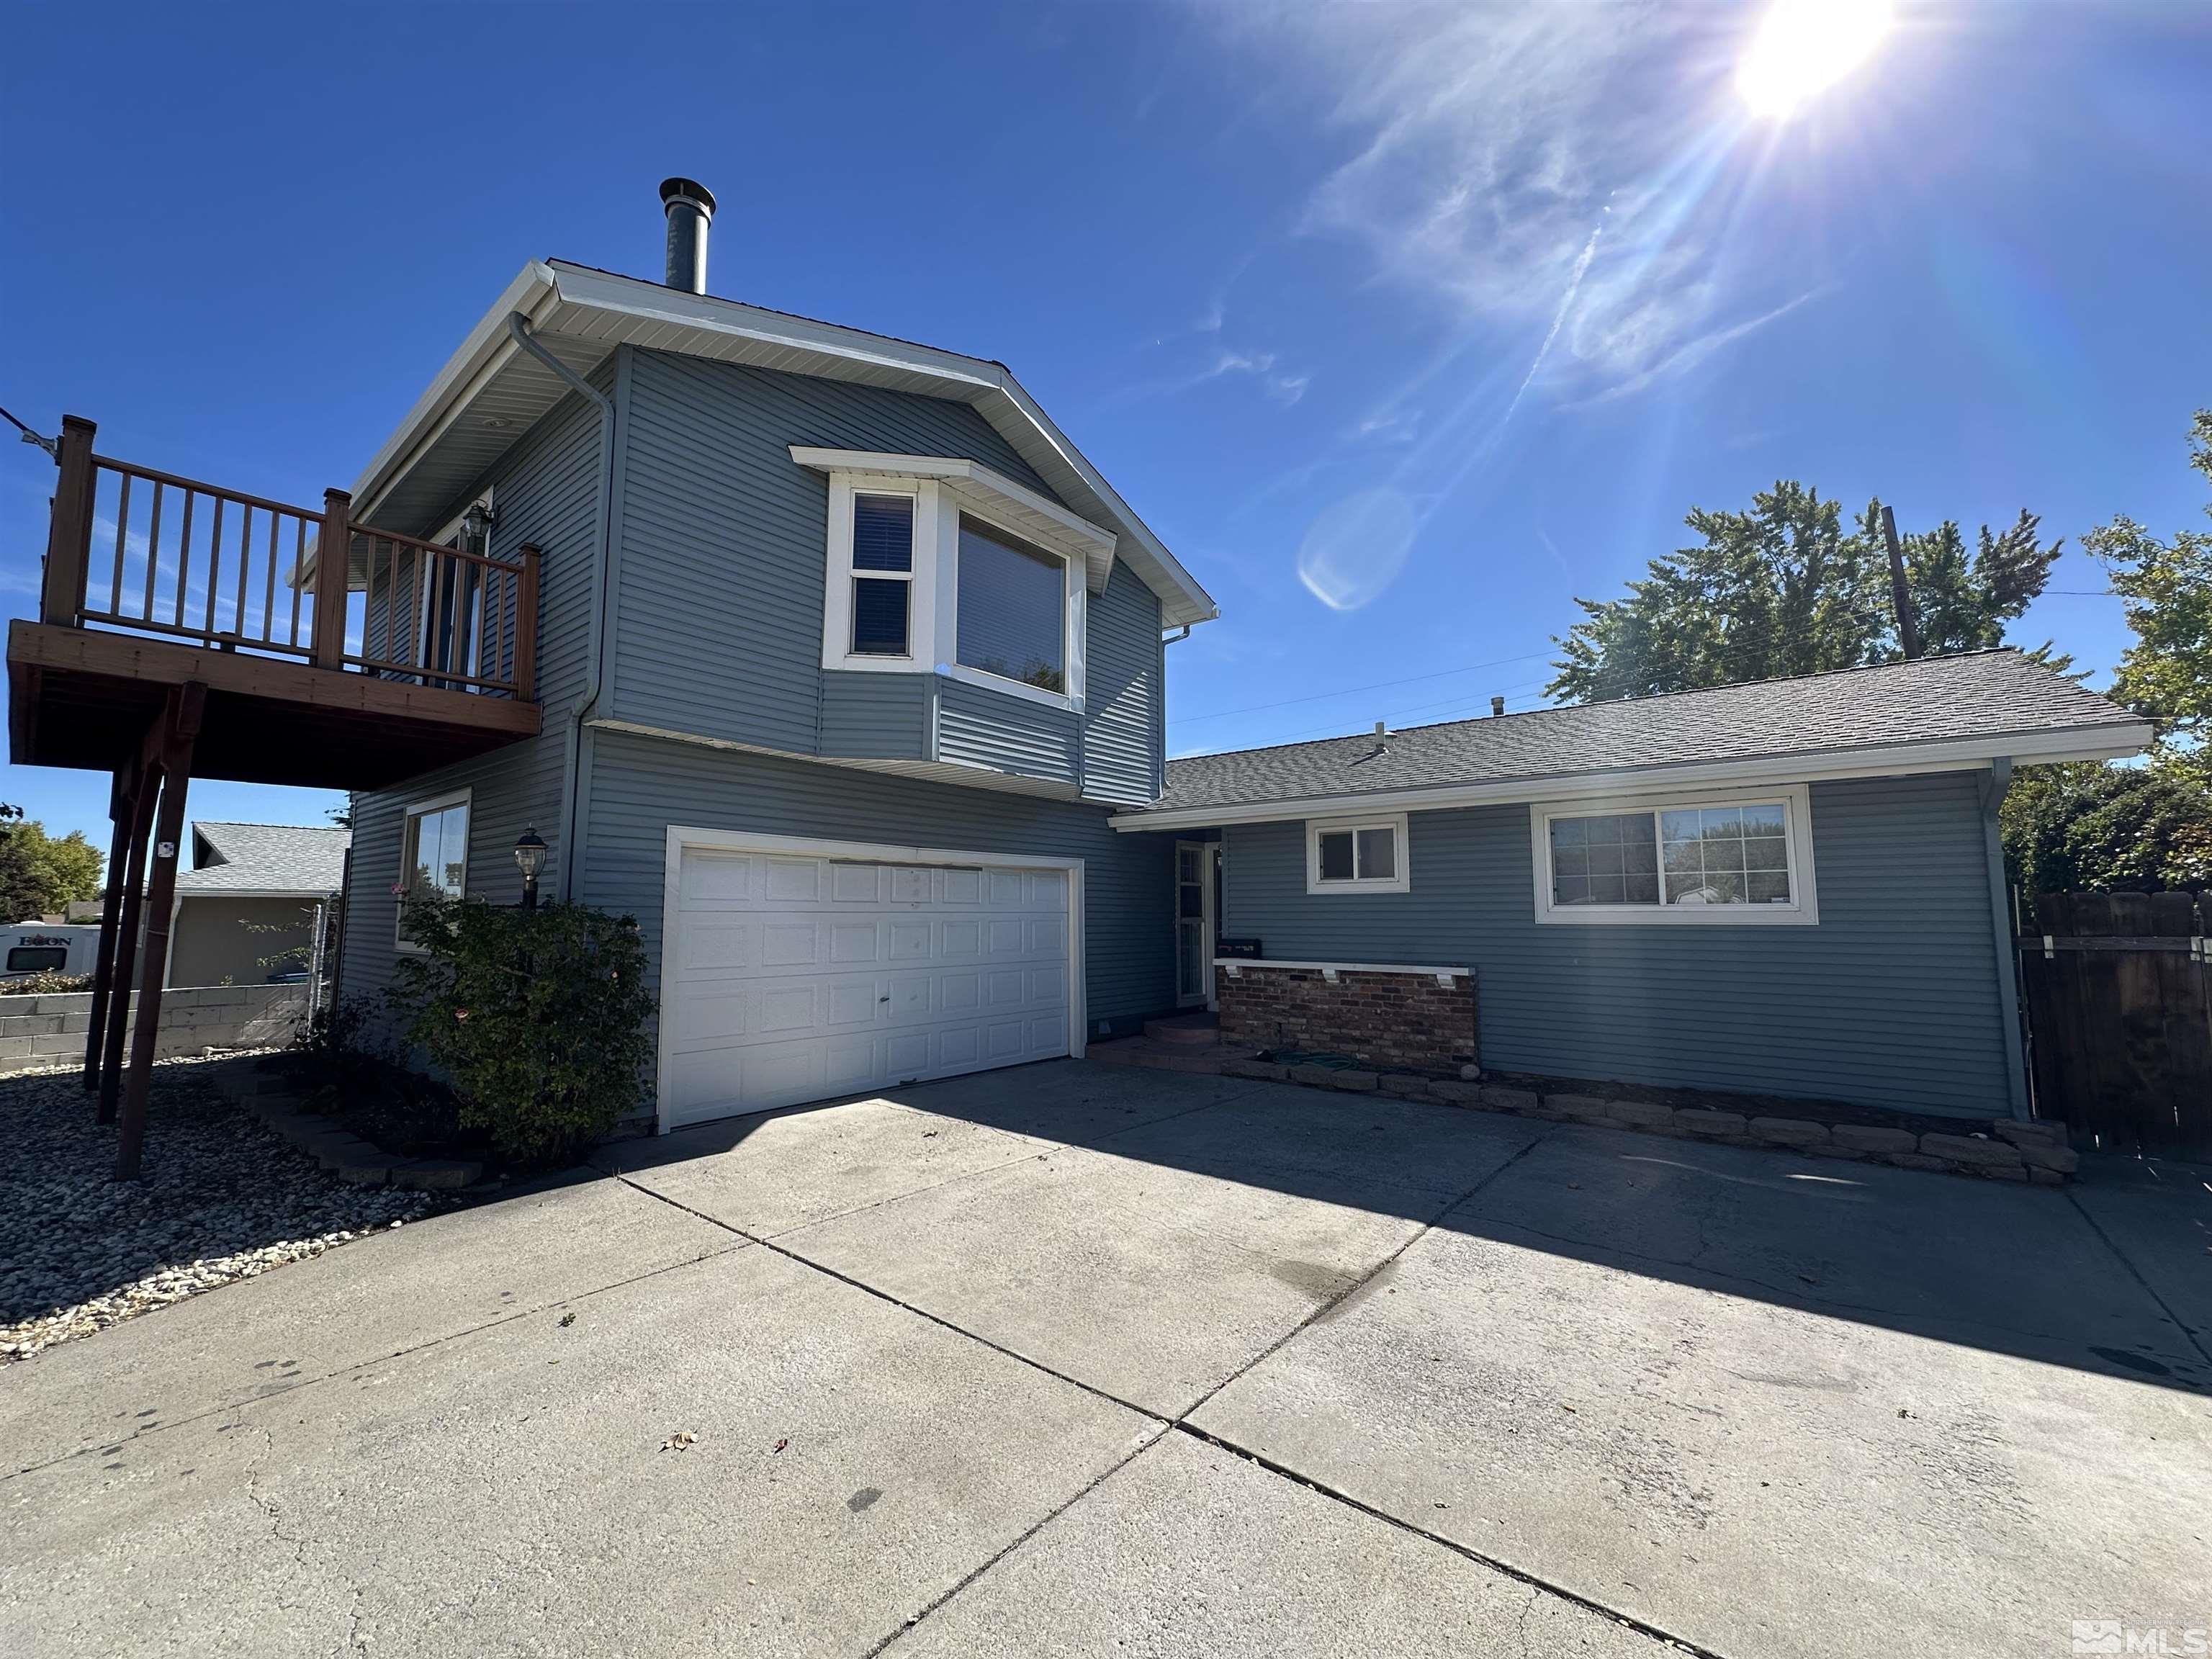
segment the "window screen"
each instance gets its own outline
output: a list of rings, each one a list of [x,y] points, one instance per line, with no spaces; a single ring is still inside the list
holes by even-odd
[[[1790,904],[1794,901],[1789,864],[1787,811],[1782,804],[1654,809],[1613,814],[1553,817],[1548,822],[1553,906]]]
[[[853,556],[853,652],[857,654],[908,655],[915,501],[910,496],[856,494],[854,498]]]

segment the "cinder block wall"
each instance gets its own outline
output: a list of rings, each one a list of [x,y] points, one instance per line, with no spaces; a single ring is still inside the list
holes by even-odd
[[[177,988],[162,993],[156,1058],[199,1054],[208,1048],[271,1048],[290,1042],[307,1015],[308,987],[303,985]],[[92,995],[88,993],[0,997],[0,1076],[82,1063],[89,1024]],[[132,994],[133,1018],[138,999]]]

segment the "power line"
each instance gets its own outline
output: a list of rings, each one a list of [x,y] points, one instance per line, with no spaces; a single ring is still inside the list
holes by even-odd
[[[22,435],[22,441],[36,444],[46,452],[50,458],[58,459],[57,446],[54,441],[31,428],[3,407],[0,407],[0,416],[17,428]]]

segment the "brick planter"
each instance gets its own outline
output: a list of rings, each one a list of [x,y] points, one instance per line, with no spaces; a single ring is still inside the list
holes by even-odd
[[[1216,989],[1224,1042],[1268,1049],[1285,1048],[1346,1055],[1371,1068],[1450,1073],[1480,1063],[1475,981],[1468,969],[1226,960],[1217,966]]]

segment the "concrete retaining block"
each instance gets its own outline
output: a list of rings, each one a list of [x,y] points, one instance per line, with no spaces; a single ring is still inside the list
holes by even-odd
[[[1826,1143],[1831,1139],[1828,1126],[1810,1121],[1768,1116],[1750,1119],[1747,1130],[1756,1139],[1776,1145],[1797,1148],[1809,1147]]]
[[[1978,1169],[2018,1168],[2023,1164],[2020,1148],[2007,1141],[1979,1139],[1966,1135],[1929,1133],[1920,1137],[1919,1151],[1924,1155]]]
[[[1679,1109],[1674,1114],[1674,1125],[1696,1135],[1713,1137],[1743,1135],[1747,1128],[1747,1121],[1741,1114],[1715,1109],[1693,1108]]]
[[[1917,1151],[1918,1137],[1910,1131],[1887,1127],[1849,1124],[1838,1124],[1830,1128],[1831,1138],[1837,1146],[1861,1152],[1881,1153]]]
[[[1654,1103],[1629,1100],[1617,1100],[1607,1103],[1608,1117],[1617,1123],[1628,1127],[1644,1129],[1672,1129],[1675,1113],[1671,1107]]]

